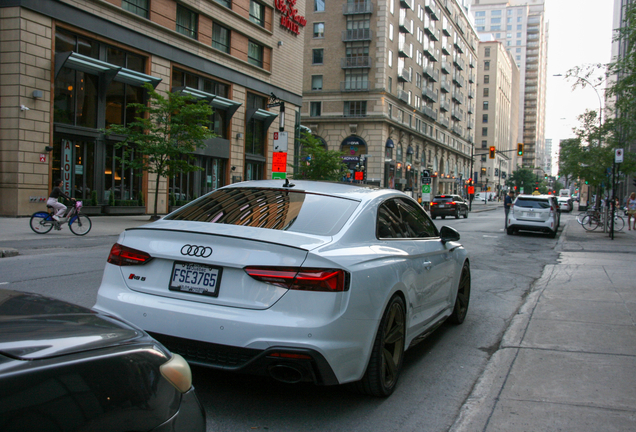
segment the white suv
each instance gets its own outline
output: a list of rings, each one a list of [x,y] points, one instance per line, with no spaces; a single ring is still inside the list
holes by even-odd
[[[559,208],[556,201],[556,197],[548,195],[520,195],[516,199],[509,213],[508,217],[507,234],[511,235],[515,232],[522,230],[544,232],[548,233],[550,238],[555,238],[559,226],[560,218]]]

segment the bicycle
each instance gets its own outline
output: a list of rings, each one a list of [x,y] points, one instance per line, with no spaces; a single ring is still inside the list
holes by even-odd
[[[47,205],[48,212],[35,212],[31,217],[30,222],[30,226],[33,231],[38,234],[45,234],[49,232],[54,228],[60,231],[63,223],[68,223],[69,228],[72,233],[79,236],[85,235],[92,229],[92,223],[89,217],[81,213],[82,201],[73,201],[73,205],[69,207],[69,209],[64,217],[57,221],[53,218],[54,211],[52,207]]]
[[[599,226],[603,226],[605,222],[605,219],[603,214],[597,211],[592,210],[589,214],[587,214],[581,218],[581,221],[577,216],[577,221],[582,225],[585,230],[591,231],[596,230]],[[625,223],[624,219],[615,212],[614,213],[614,231],[621,231],[624,227]],[[610,226],[608,221],[608,227]]]

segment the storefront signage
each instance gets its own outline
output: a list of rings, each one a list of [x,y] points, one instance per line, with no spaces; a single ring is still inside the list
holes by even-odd
[[[352,136],[345,138],[342,142],[342,147],[349,146],[365,146],[366,148],[366,143],[362,138],[354,136]]]
[[[63,183],[62,188],[65,193],[70,196],[71,192],[72,170],[72,155],[73,149],[72,142],[68,140],[63,139],[61,143],[62,145],[62,150],[61,171]]]
[[[281,14],[281,18],[280,25],[286,28],[297,36],[300,31],[300,27],[306,26],[307,22],[306,18],[298,14],[298,9],[295,7],[297,0],[275,0],[275,7]]]

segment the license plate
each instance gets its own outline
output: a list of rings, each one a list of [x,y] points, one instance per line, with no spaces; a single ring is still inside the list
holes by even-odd
[[[222,272],[221,268],[205,264],[182,262],[178,261],[174,263],[169,286],[169,290],[199,294],[214,297],[218,296],[220,282]]]
[[[438,206],[440,207],[438,208],[443,208],[446,206],[442,204]]]

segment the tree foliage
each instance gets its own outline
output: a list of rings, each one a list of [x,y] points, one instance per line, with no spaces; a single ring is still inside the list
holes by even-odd
[[[333,150],[327,150],[323,145],[319,138],[303,131],[301,140],[300,161],[298,166],[294,167],[296,172],[295,177],[299,179],[330,181],[337,181],[341,179],[347,171],[347,167],[342,158],[344,152]]]
[[[512,188],[517,187],[516,191],[519,193],[523,189],[523,194],[530,194],[535,191],[536,183],[538,182],[540,187],[539,192],[543,193],[547,193],[547,187],[542,176],[540,179],[530,168],[519,168],[508,177],[506,181],[506,185]]]
[[[195,99],[192,95],[177,93],[170,93],[166,96],[161,95],[149,84],[145,84],[149,99],[149,104],[131,103],[126,108],[136,111],[135,121],[125,125],[112,125],[105,133],[122,135],[124,139],[116,144],[116,148],[123,148],[123,155],[119,160],[128,167],[141,170],[156,175],[154,209],[153,215],[156,219],[158,208],[159,182],[162,177],[169,178],[177,174],[190,172],[202,169],[192,164],[194,157],[192,153],[197,149],[205,146],[205,140],[214,136],[208,128],[213,110],[208,101]]]

